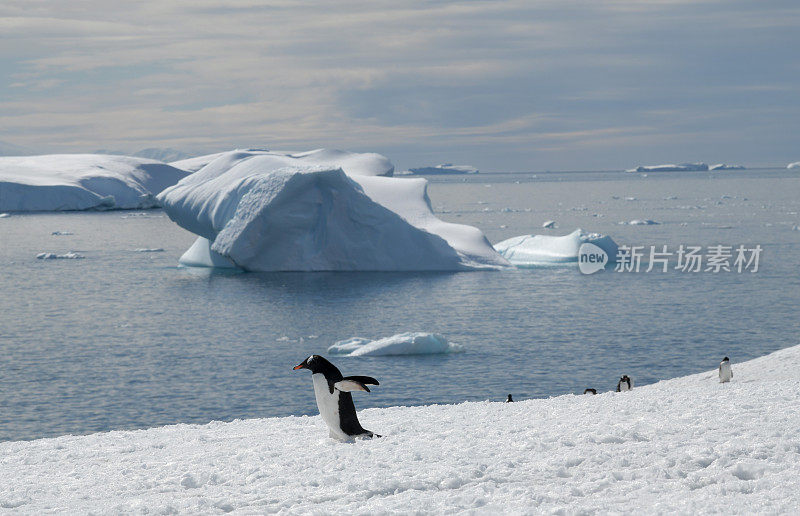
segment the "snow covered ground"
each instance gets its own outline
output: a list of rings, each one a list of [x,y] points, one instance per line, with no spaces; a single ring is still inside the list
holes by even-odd
[[[360,413],[361,424],[385,437],[347,444],[332,441],[320,416],[246,420],[202,425],[183,425],[0,444],[0,508],[22,514],[59,513],[305,513],[436,513],[466,511],[484,514],[511,513],[796,513],[800,505],[800,391],[797,379],[800,345],[734,366],[732,383],[719,384],[716,370],[639,387],[628,393],[604,392],[598,395],[570,395],[512,403],[488,402],[365,410]],[[368,395],[377,396],[392,385],[383,384]],[[314,396],[309,378],[308,389],[296,396]],[[486,393],[488,398],[504,399],[506,393]]]

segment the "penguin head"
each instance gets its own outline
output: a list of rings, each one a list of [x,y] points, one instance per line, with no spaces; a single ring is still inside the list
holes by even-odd
[[[293,368],[293,370],[304,369],[309,369],[314,374],[320,373],[325,374],[329,372],[338,371],[336,367],[326,359],[319,355],[311,355],[302,362]]]
[[[725,356],[722,361],[724,362],[729,361],[729,358],[726,356]]]

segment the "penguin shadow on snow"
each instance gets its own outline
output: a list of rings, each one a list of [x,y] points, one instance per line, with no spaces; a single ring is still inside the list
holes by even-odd
[[[329,429],[329,434],[331,438],[344,442],[349,442],[355,439],[372,438],[381,436],[362,427],[358,419],[352,397],[351,392],[356,391],[371,392],[367,385],[380,385],[377,379],[367,376],[352,376],[344,377],[337,367],[320,355],[311,355],[292,369],[309,369],[312,373],[313,388],[319,412]]]

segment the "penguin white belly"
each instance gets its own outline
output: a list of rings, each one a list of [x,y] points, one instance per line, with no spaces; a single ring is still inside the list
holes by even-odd
[[[730,381],[732,376],[730,363],[721,363],[719,370],[719,377],[721,383],[725,383]]]
[[[325,422],[329,428],[331,437],[340,440],[349,440],[352,438],[344,433],[341,428],[341,422],[339,412],[339,399],[340,393],[336,388],[332,394],[326,378],[324,374],[317,373],[312,375],[315,396],[319,412]]]

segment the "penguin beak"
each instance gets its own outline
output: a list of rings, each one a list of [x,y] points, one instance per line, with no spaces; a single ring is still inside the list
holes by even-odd
[[[299,364],[292,369],[294,370],[299,370],[297,369],[307,368],[307,367],[304,361],[303,363]]]

